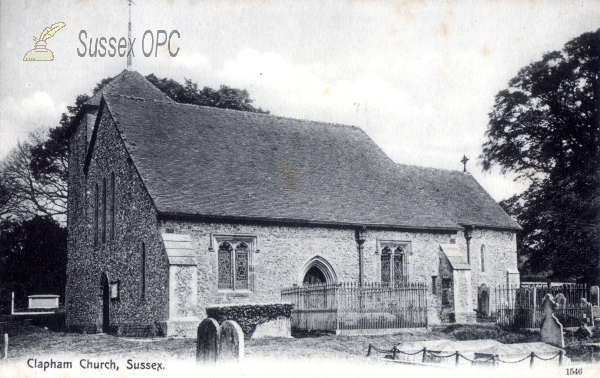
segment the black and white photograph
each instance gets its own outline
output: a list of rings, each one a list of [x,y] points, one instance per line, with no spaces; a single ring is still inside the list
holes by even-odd
[[[600,3],[596,0],[322,0],[25,0],[0,2],[0,377],[186,377],[388,377],[393,376],[462,377],[600,377]]]

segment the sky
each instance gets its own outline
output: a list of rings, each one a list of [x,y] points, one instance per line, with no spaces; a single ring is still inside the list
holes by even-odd
[[[600,1],[525,0],[437,1],[356,1],[352,0],[298,1],[241,0],[161,1],[134,0],[132,10],[133,69],[146,76],[150,73],[182,82],[188,78],[202,86],[217,88],[221,85],[247,89],[255,105],[281,116],[359,126],[397,163],[462,171],[461,158],[465,155],[470,159],[466,168],[498,202],[524,190],[528,183],[513,181],[514,174],[501,174],[499,168],[483,173],[479,158],[495,96],[522,67],[541,59],[544,53],[562,49],[565,43],[581,34],[600,28]],[[84,1],[1,1],[0,9],[0,160],[32,131],[57,126],[61,115],[79,94],[88,93],[103,78],[115,76],[126,67],[126,57],[89,57],[89,39],[127,37],[128,7],[126,0]],[[26,63],[23,59],[45,27],[62,21],[67,25],[46,42],[54,55],[54,61]],[[169,54],[168,45],[155,47],[159,29],[171,35],[171,51],[179,51],[174,57]]]

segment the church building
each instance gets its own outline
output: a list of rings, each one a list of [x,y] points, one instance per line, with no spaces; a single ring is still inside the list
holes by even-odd
[[[419,281],[427,285],[429,323],[476,321],[476,313],[489,315],[489,290],[497,285],[518,285],[516,233],[520,228],[468,173],[403,165],[393,162],[360,128],[261,114],[175,103],[137,72],[125,70],[92,97],[77,115],[70,141],[68,220],[68,259],[66,296],[67,326],[74,331],[140,335],[153,328],[163,335],[193,336],[210,303],[270,303],[280,301],[281,288],[310,283],[377,282],[396,284]]]

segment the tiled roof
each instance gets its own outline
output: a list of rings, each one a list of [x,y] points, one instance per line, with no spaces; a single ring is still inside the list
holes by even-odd
[[[143,98],[173,102],[168,96],[153,85],[139,73],[134,71],[124,70],[116,76],[99,91],[94,94],[85,104],[99,106],[102,95],[111,93]]]
[[[293,119],[253,113],[142,99],[138,97],[104,94],[107,106],[116,122],[130,154],[159,212],[165,214],[182,214],[221,217],[341,224],[402,227],[420,229],[460,229],[440,207],[418,187],[419,181],[407,176],[362,130],[354,127]]]
[[[516,230],[522,229],[517,222],[509,216],[479,184],[470,174],[457,171],[402,165],[397,165],[403,177],[409,177],[425,190],[432,199],[442,207],[447,214],[457,223],[464,226],[486,227]]]

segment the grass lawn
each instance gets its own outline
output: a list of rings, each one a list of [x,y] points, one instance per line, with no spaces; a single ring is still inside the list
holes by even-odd
[[[434,327],[426,332],[421,331],[405,332],[392,335],[362,336],[336,336],[328,334],[310,337],[253,339],[245,342],[245,365],[256,365],[254,370],[259,372],[269,364],[290,363],[299,364],[310,370],[319,363],[337,373],[333,366],[341,366],[352,376],[365,376],[365,366],[377,369],[396,369],[396,374],[400,366],[404,374],[409,369],[424,369],[420,367],[410,367],[383,362],[379,359],[366,357],[369,344],[388,350],[398,343],[438,339],[459,340],[492,339],[505,343],[518,343],[540,341],[538,332],[518,331],[509,331],[493,325],[453,325],[442,327]],[[195,361],[195,339],[158,338],[153,340],[118,337],[102,334],[94,334],[90,335],[50,331],[42,328],[29,325],[21,327],[9,340],[9,365],[20,369],[16,376],[37,376],[43,372],[28,368],[26,364],[29,359],[48,360],[56,357],[71,361],[75,366],[83,358],[99,361],[116,360],[123,371],[128,359],[139,361],[161,361],[168,365],[170,373],[174,373],[173,369],[183,365],[193,368]],[[0,377],[2,372],[2,360],[0,360]],[[71,373],[85,372],[73,369]],[[570,341],[573,345],[577,343],[574,339]],[[44,372],[44,377],[50,376]],[[298,373],[297,369],[292,371]]]
[[[326,334],[316,336],[284,339],[274,338],[252,339],[245,342],[245,355],[247,359],[259,358],[310,359],[314,358],[364,360],[370,343],[381,349],[390,349],[395,345],[402,342],[442,339],[459,340],[466,340],[490,338],[503,342],[517,342],[538,341],[539,335],[529,332],[508,332],[495,326],[450,326],[432,328],[429,332],[421,331],[405,332],[392,335],[362,336],[337,336]],[[195,359],[195,339],[158,338],[154,340],[119,337],[102,334],[93,334],[89,335],[74,333],[56,332],[33,326],[24,326],[9,340],[9,358],[14,359],[30,358],[32,356],[62,354],[77,356],[118,358],[127,355],[133,357],[145,357],[152,356],[156,358],[190,360]]]

